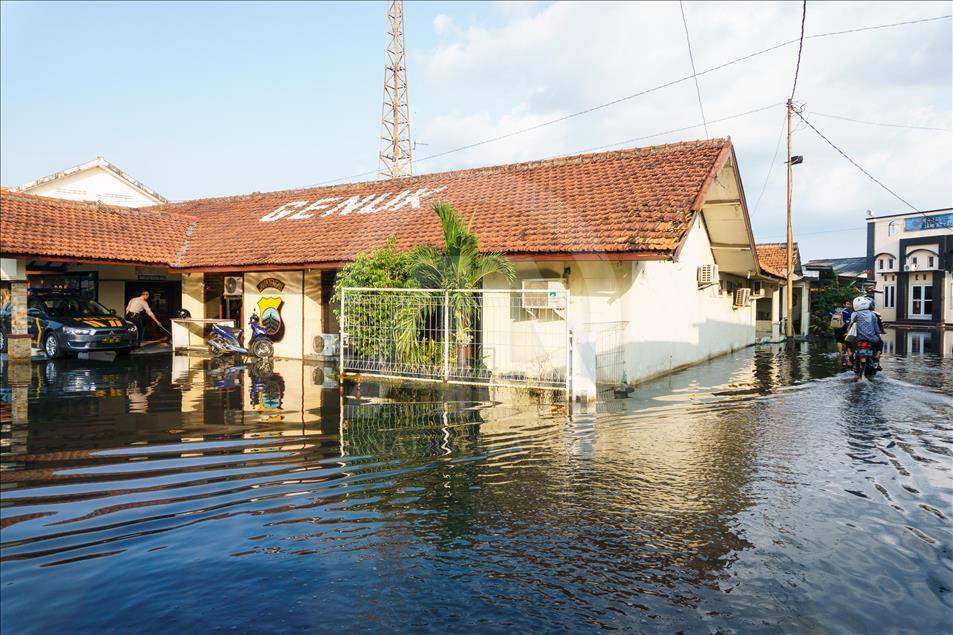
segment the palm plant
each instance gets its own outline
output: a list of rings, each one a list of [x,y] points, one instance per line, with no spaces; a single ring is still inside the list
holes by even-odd
[[[501,253],[481,254],[477,236],[448,202],[436,202],[433,207],[441,222],[445,245],[440,249],[430,246],[419,246],[410,253],[410,276],[421,288],[436,289],[475,289],[490,275],[499,274],[509,283],[515,282],[516,274],[513,264]],[[456,360],[462,362],[464,348],[470,343],[468,330],[478,305],[475,294],[463,292],[449,293],[450,324],[443,325],[446,330],[453,329],[456,343]],[[430,311],[401,312],[398,321],[397,345],[403,354],[412,357],[421,350],[418,335],[429,320],[439,319],[435,314],[438,307],[435,303]]]
[[[442,250],[431,246],[419,246],[411,252],[411,263],[410,274],[423,288],[452,289],[465,289],[476,288],[489,275],[501,273],[510,284],[517,278],[512,262],[500,253],[481,254],[477,236],[448,202],[436,202],[433,207],[441,222],[444,238],[444,246]]]

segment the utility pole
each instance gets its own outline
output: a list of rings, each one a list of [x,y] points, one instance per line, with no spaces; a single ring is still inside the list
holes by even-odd
[[[785,332],[786,338],[791,340],[794,334],[793,327],[793,269],[794,263],[793,244],[792,209],[792,155],[791,150],[792,132],[791,128],[793,108],[793,102],[791,98],[787,102],[787,250],[786,309]]]
[[[388,10],[388,34],[387,59],[385,67],[384,90],[381,121],[381,147],[379,155],[380,165],[379,175],[384,178],[395,178],[412,175],[412,145],[409,103],[406,76],[406,58],[404,40],[404,13],[402,0],[390,0]]]

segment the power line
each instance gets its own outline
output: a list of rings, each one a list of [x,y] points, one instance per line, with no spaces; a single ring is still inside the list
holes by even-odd
[[[793,101],[795,94],[801,60],[801,56],[803,48],[804,34],[806,14],[806,6],[807,0],[803,0],[802,5],[802,13],[800,37],[799,42],[797,60],[791,94],[790,101]]]
[[[898,200],[910,208],[928,219],[928,215],[907,201],[872,175],[844,152],[822,133],[804,117],[802,113],[796,111],[795,113],[801,120],[836,151],[871,180]],[[953,228],[948,229],[953,233]]]
[[[668,130],[638,137],[631,138],[608,144],[601,145],[573,151],[573,154],[586,153],[644,140],[706,126],[705,122]],[[713,124],[735,119],[757,113],[784,105],[784,102],[777,102],[759,108],[728,116],[707,122]]]
[[[709,134],[704,112],[698,79],[693,56],[691,42],[682,0],[679,0],[679,5],[686,37],[692,72],[695,84],[697,97],[700,111],[705,130],[705,135],[708,139]]]
[[[953,128],[935,127],[877,122],[855,119],[842,116],[811,111],[809,114],[852,122],[862,124],[887,127],[922,130],[935,131],[953,132]]]
[[[797,38],[768,47],[690,75],[663,83],[650,88],[547,121],[455,148],[416,159],[417,163],[442,157],[533,131],[634,99],[728,67],[799,42],[802,38]],[[812,35],[805,35],[802,39],[812,39],[879,30],[952,18],[953,13],[934,17],[871,26]],[[301,189],[329,184],[376,174],[376,169],[360,173],[303,186]]]
[[[786,114],[783,120],[779,133],[778,138],[772,159],[769,165],[769,168],[753,211],[752,214],[756,213],[763,197],[779,152],[781,142],[783,138],[786,125]]]
[[[798,237],[813,235],[829,234],[859,231],[865,231],[866,227],[854,227],[850,228],[844,228],[828,230],[821,230],[809,232],[798,232]],[[769,242],[779,241],[787,237],[785,236],[781,237],[773,236],[770,238],[763,238],[762,241]]]

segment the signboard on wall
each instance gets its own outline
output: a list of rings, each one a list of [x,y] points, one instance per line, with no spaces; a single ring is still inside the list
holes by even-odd
[[[930,216],[921,216],[905,219],[904,228],[905,231],[924,231],[936,229],[940,229],[953,228],[953,213],[945,214]]]

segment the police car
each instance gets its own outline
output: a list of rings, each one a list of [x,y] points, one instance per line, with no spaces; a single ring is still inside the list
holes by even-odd
[[[46,292],[42,290],[30,290],[28,297],[28,332],[31,338],[31,347],[41,349],[50,359],[73,353],[96,351],[115,351],[120,354],[129,352],[138,342],[137,327],[95,301],[86,299],[79,295],[60,291]],[[7,350],[7,337],[11,331],[11,304],[0,308],[0,350]]]

